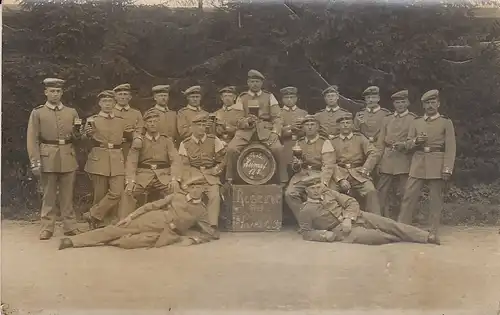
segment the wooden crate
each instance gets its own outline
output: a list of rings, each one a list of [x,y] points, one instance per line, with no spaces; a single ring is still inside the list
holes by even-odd
[[[252,231],[280,231],[282,224],[283,194],[279,185],[233,185],[231,194],[226,195],[221,209],[220,220],[220,226],[222,230],[237,232]]]

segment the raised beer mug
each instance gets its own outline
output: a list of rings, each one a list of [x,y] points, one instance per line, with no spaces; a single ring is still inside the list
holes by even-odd
[[[302,147],[301,149],[300,145],[297,144],[292,147],[293,156],[294,156],[300,159],[302,156]]]

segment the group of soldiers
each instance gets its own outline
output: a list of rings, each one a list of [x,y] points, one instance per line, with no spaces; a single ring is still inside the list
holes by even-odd
[[[258,141],[270,149],[277,162],[277,175],[288,205],[300,225],[299,231],[305,240],[324,241],[341,241],[374,244],[402,241],[439,244],[438,231],[443,204],[444,188],[453,171],[456,147],[453,122],[438,112],[440,104],[438,90],[427,91],[421,98],[425,114],[419,117],[408,111],[409,102],[407,89],[392,94],[394,113],[381,107],[378,87],[370,86],[363,93],[367,106],[354,115],[339,106],[338,86],[330,86],[322,92],[327,107],[313,115],[297,107],[298,89],[292,86],[281,89],[283,108],[273,94],[262,89],[265,78],[259,71],[249,70],[248,75],[248,90],[238,95],[234,86],[220,89],[222,108],[211,114],[201,108],[201,86],[193,86],[183,91],[188,104],[177,112],[168,108],[170,86],[159,85],[152,88],[155,105],[143,114],[129,105],[132,97],[130,84],[123,84],[98,94],[99,113],[82,121],[75,110],[60,103],[65,80],[52,78],[44,79],[46,103],[32,110],[27,129],[27,147],[33,174],[39,176],[43,191],[40,240],[47,240],[53,236],[56,214],[60,210],[65,238],[61,238],[60,249],[105,244],[127,248],[162,246],[173,244],[198,244],[219,238],[218,223],[221,204],[221,186],[230,189],[235,177],[234,166],[240,151],[251,142]],[[93,183],[93,206],[83,215],[91,231],[83,232],[77,228],[72,199],[76,171],[75,144],[81,142],[91,147],[85,167]],[[430,231],[425,231],[411,225],[423,184],[430,186]],[[389,193],[396,182],[402,197],[399,215],[392,220],[388,206]],[[137,208],[137,202],[142,196],[152,201]],[[361,208],[358,200],[364,201]]]

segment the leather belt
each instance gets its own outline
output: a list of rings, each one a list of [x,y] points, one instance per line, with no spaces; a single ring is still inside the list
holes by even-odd
[[[419,148],[418,151],[426,153],[435,152],[445,152],[445,148],[441,146],[442,147],[433,147],[426,146]]]
[[[313,165],[308,165],[306,164],[304,165],[307,170],[312,170],[321,171],[321,166]]]
[[[143,163],[139,163],[138,166],[138,168],[140,168],[154,170],[161,169],[165,169],[170,167],[170,165],[166,163],[159,163],[155,164]]]
[[[197,167],[198,166],[192,166],[200,170],[201,171],[203,171],[210,168],[210,167],[201,166]]]
[[[105,143],[94,140],[93,145],[93,147],[97,147],[111,149],[120,149],[122,148],[122,144],[119,144]]]
[[[358,167],[360,167],[364,164],[358,163],[336,163],[340,166],[344,168],[349,168],[347,169]]]
[[[63,145],[73,143],[72,139],[68,139],[50,140],[40,139],[40,143],[44,144],[59,145]]]

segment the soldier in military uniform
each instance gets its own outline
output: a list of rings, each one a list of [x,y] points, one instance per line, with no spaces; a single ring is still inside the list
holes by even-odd
[[[160,113],[160,119],[157,125],[158,131],[159,133],[169,137],[175,144],[178,138],[177,123],[177,115],[176,111],[171,110],[168,106],[170,86],[168,85],[155,85],[152,89],[154,99],[156,103],[153,107],[147,110],[145,114],[150,111],[155,110]]]
[[[339,96],[338,88],[335,84],[325,89],[323,92],[324,99],[326,104],[326,108],[322,110],[315,114],[320,124],[320,133],[324,136],[333,139],[333,137],[339,133],[339,128],[337,123],[337,119],[345,114],[350,112],[338,106]]]
[[[64,235],[73,235],[79,233],[76,225],[75,214],[73,206],[73,191],[76,171],[78,166],[75,156],[74,141],[80,138],[79,127],[80,121],[77,110],[64,106],[61,102],[65,80],[54,78],[48,78],[43,81],[45,87],[46,103],[35,108],[31,113],[28,124],[27,133],[27,149],[33,174],[40,178],[43,194],[41,213],[41,231],[39,237],[42,240],[50,239],[54,232],[57,208],[56,203],[59,196],[59,204],[63,221]]]
[[[208,115],[203,113],[195,116],[192,121],[191,135],[180,143],[179,154],[184,166],[181,183],[184,190],[192,186],[200,186],[206,194],[208,198],[207,208],[208,212],[208,220],[211,226],[215,228],[218,226],[218,219],[220,211],[220,176],[225,166],[225,147],[223,142],[217,137],[211,134],[207,134],[206,130]]]
[[[179,191],[182,171],[182,165],[177,151],[170,137],[160,133],[159,123],[161,120],[163,112],[154,110],[145,113],[144,118],[146,131],[141,141],[137,147],[133,146],[129,153],[126,163],[126,189],[122,195],[119,210],[119,218],[122,219],[136,209],[136,198],[146,192],[158,192],[164,197],[171,191]]]
[[[94,189],[94,202],[89,212],[83,214],[84,219],[88,222],[91,228],[96,228],[103,225],[103,220],[119,202],[124,189],[124,157],[122,149],[124,138],[131,142],[133,136],[133,132],[127,120],[116,114],[114,110],[115,104],[113,91],[103,91],[98,95],[99,103],[101,110],[98,114],[88,118],[84,130],[84,136],[91,142],[92,148],[88,156],[87,162],[85,166],[85,170],[90,176],[92,180]]]
[[[236,95],[236,88],[233,86],[228,86],[219,90],[220,95],[222,103],[222,108],[218,109],[215,113],[215,135],[227,143],[234,138],[237,129],[237,125],[239,120],[244,117],[244,113],[243,108],[237,108],[235,105]]]
[[[127,248],[152,247],[161,247],[170,245],[182,241],[182,235],[189,234],[189,229],[197,224],[204,232],[201,237],[191,236],[191,244],[201,243],[213,239],[218,239],[218,233],[208,226],[207,221],[206,205],[201,200],[202,194],[199,189],[193,189],[188,194],[178,193],[171,194],[160,200],[145,205],[137,209],[115,225],[110,225],[103,228],[80,234],[79,237],[61,238],[59,249],[94,246],[102,244]]]
[[[352,187],[361,197],[366,197],[366,206],[365,208],[376,214],[381,214],[378,194],[373,184],[370,174],[373,170],[379,158],[379,152],[375,146],[362,134],[358,132],[353,132],[353,117],[351,113],[347,113],[337,119],[341,133],[330,140],[336,153],[336,165],[333,176],[334,182],[331,186],[334,190],[340,191],[344,193],[349,193]]]
[[[141,112],[138,110],[133,108],[128,104],[132,98],[131,87],[129,83],[119,85],[114,88],[116,104],[113,110],[114,114],[124,119],[128,127],[127,132],[131,132],[134,136],[132,138],[138,137],[140,138],[143,131],[143,125],[144,125]],[[132,140],[130,139],[123,139],[122,149],[125,159],[127,158],[131,145]]]
[[[282,121],[281,116],[281,111],[278,102],[273,94],[262,89],[263,82],[265,78],[263,74],[256,70],[249,70],[247,83],[249,90],[242,93],[237,99],[236,106],[243,109],[246,116],[238,121],[238,130],[234,137],[228,145],[227,150],[227,161],[226,178],[228,185],[232,184],[234,172],[233,170],[237,157],[243,148],[249,144],[252,139],[256,139],[267,146],[271,151],[277,161],[278,167],[279,179],[282,186],[286,185],[288,179],[287,166],[282,145],[279,138],[281,134]]]
[[[370,245],[378,245],[396,242],[407,242],[440,244],[439,239],[433,234],[413,226],[400,223],[373,213],[361,211],[358,202],[353,198],[325,187],[317,178],[304,178],[302,184],[306,187],[307,198],[300,212],[299,219],[300,232],[304,240],[324,242],[330,242],[341,241],[347,243],[356,243]]]
[[[378,104],[380,100],[379,92],[379,88],[376,86],[370,86],[363,92],[363,96],[366,102],[366,107],[364,110],[357,112],[354,121],[354,129],[360,132],[368,138],[371,143],[376,143],[383,122],[384,118],[392,113],[387,109],[383,108]]]
[[[379,164],[379,176],[377,184],[377,189],[379,192],[380,203],[383,216],[390,217],[388,201],[390,188],[396,181],[398,184],[398,191],[401,197],[404,193],[404,189],[408,178],[408,173],[410,168],[411,156],[406,147],[409,128],[416,116],[416,115],[408,111],[409,102],[408,97],[408,90],[402,90],[391,95],[395,109],[394,115],[386,116],[378,138],[377,147],[383,152]]]
[[[283,125],[281,133],[281,138],[284,148],[285,160],[288,165],[292,160],[292,148],[296,140],[302,136],[301,120],[307,115],[307,111],[304,110],[297,107],[297,103],[298,97],[297,98],[298,88],[289,86],[281,89],[283,106],[281,110],[281,116],[283,120]]]
[[[200,114],[209,114],[201,108],[201,86],[191,86],[182,93],[187,97],[188,105],[178,111],[177,122],[177,127],[179,135],[180,141],[181,141],[187,138],[191,135],[191,126],[194,117]]]
[[[438,90],[429,90],[421,98],[425,112],[424,116],[416,118],[410,127],[408,135],[407,148],[413,152],[410,169],[398,221],[408,224],[412,223],[413,215],[417,207],[423,185],[427,184],[429,189],[430,207],[429,220],[431,231],[436,233],[440,224],[441,214],[444,207],[444,192],[446,183],[451,177],[454,166],[456,151],[456,141],[453,123],[450,119],[440,114],[438,110],[440,105]]]
[[[292,167],[296,172],[291,179],[285,193],[285,200],[297,219],[300,210],[305,199],[305,187],[301,183],[302,179],[308,177],[315,177],[320,178],[322,183],[326,186],[329,186],[333,173],[335,165],[335,154],[334,149],[329,140],[319,135],[319,123],[314,115],[306,115],[302,124],[305,136],[297,141],[294,151],[300,152],[293,158]]]

